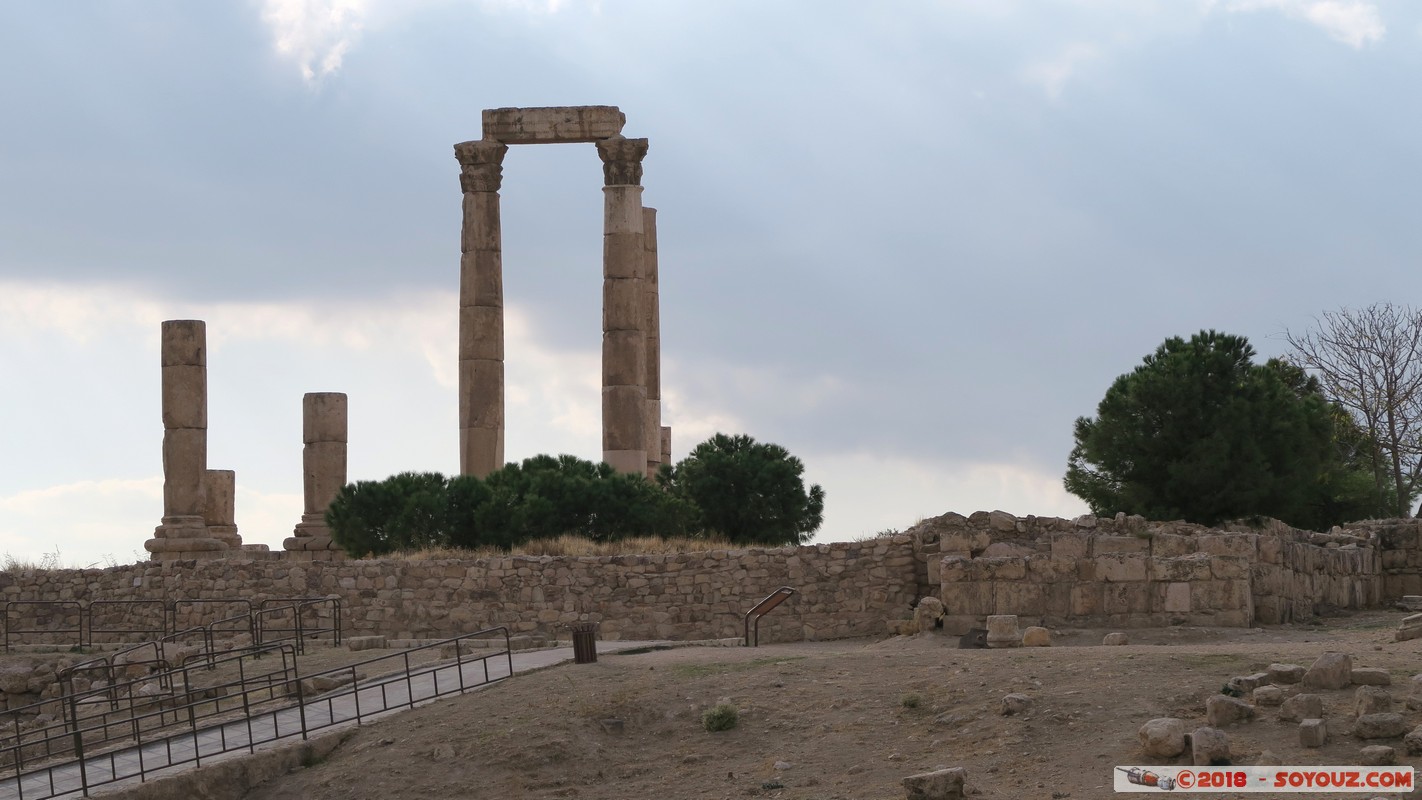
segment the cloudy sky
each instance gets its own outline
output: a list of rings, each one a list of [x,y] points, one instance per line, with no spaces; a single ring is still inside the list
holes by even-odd
[[[456,339],[460,195],[452,144],[479,137],[481,108],[610,103],[627,113],[626,135],[649,137],[644,202],[659,209],[665,422],[673,426],[675,458],[717,430],[786,445],[829,496],[820,541],[849,540],[955,509],[1073,516],[1085,507],[1060,487],[1075,417],[1093,412],[1108,384],[1168,337],[1213,328],[1248,336],[1263,356],[1282,353],[1281,332],[1306,327],[1322,310],[1419,296],[1422,6],[1402,0],[947,0],[896,3],[511,0],[323,0],[35,2],[0,7],[0,550],[27,560],[57,550],[66,565],[136,561],[162,512],[158,342],[161,319],[206,319],[209,339],[209,466],[238,472],[237,523],[246,540],[278,546],[301,516],[301,394],[341,390],[351,395],[350,479],[378,479],[401,470],[457,471]],[[506,157],[503,202],[510,460],[550,451],[599,458],[601,167],[590,144],[516,148]]]

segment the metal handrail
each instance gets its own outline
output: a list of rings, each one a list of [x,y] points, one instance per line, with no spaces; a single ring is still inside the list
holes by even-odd
[[[9,652],[12,634],[23,633],[75,634],[75,647],[82,649],[84,640],[84,623],[86,607],[78,601],[54,600],[14,600],[6,602],[4,609],[4,623],[3,646],[5,652]],[[11,625],[11,610],[17,606],[51,606],[67,609],[71,608],[79,612],[79,619],[76,627],[46,628],[16,628]]]
[[[170,671],[169,684],[183,688],[167,697],[135,696],[139,683],[156,679],[152,676],[64,697],[66,731],[0,749],[0,755],[15,750],[15,772],[0,787],[14,786],[20,800],[38,800],[80,793],[100,786],[134,778],[144,781],[155,772],[239,750],[255,751],[255,746],[300,734],[304,740],[314,731],[354,722],[439,697],[499,681],[514,675],[509,629],[498,626],[302,677],[297,669],[295,648],[289,643],[255,646],[226,655],[219,663],[235,661],[239,672],[237,680],[195,689],[187,665]],[[60,752],[74,754],[64,761],[24,771],[21,749],[63,740],[73,741]],[[107,691],[123,694],[128,700],[125,717],[103,712],[86,718],[79,713],[80,702]],[[283,668],[252,677],[245,674],[246,659],[281,651]],[[454,644],[454,663],[438,662],[420,667],[411,665],[411,654]],[[351,676],[349,685],[308,700],[305,685],[316,678]],[[502,634],[505,648],[473,657],[461,644],[467,640]],[[361,682],[360,669],[387,662],[401,663],[400,671]],[[56,772],[76,763],[79,770],[79,785],[57,783]],[[282,713],[290,715],[290,706],[280,705],[294,694],[299,724],[283,728]],[[430,675],[432,692],[417,699],[413,679]],[[131,738],[134,744],[92,753],[93,746]],[[507,673],[499,676],[490,671],[491,659],[505,658]],[[183,730],[145,739],[144,734],[174,726],[183,724]],[[465,667],[482,663],[484,676],[466,678]],[[352,697],[355,711],[336,709],[337,700]],[[253,707],[279,705],[258,715],[262,725],[254,725]],[[174,753],[174,746],[191,742],[192,755]],[[452,669],[458,675],[443,686],[441,672]],[[235,712],[240,704],[241,717],[215,722],[215,718]],[[111,734],[111,729],[125,731],[123,738]],[[324,719],[312,712],[324,706]],[[41,786],[26,790],[26,780]],[[150,763],[157,757],[165,757],[162,764]]]
[[[744,646],[753,647],[758,647],[758,626],[761,618],[777,607],[796,592],[794,588],[786,586],[782,586],[752,607],[744,616]],[[754,641],[751,637],[751,622],[754,616]]]
[[[88,603],[81,615],[81,622],[87,617],[87,643],[92,647],[95,643],[95,634],[156,634],[159,639],[168,634],[170,622],[170,606],[167,600],[95,600]],[[132,608],[140,606],[157,607],[159,611],[159,623],[157,628],[150,626],[126,628],[95,628],[95,619],[98,609],[111,606]],[[124,621],[128,622],[129,617],[125,616]]]

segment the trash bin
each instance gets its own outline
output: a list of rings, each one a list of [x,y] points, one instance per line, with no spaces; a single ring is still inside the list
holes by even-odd
[[[569,623],[573,643],[575,664],[595,663],[597,659],[596,648],[596,633],[599,623],[594,622]]]

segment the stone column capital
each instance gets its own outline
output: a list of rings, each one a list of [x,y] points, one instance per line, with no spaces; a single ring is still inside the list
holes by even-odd
[[[480,192],[498,192],[501,186],[502,174],[502,161],[508,149],[508,145],[492,140],[475,140],[454,145],[456,157],[461,167],[461,186],[463,193]]]
[[[600,157],[604,164],[605,186],[614,186],[627,185],[640,186],[642,175],[642,161],[648,150],[648,140],[644,138],[629,139],[619,136],[599,140],[595,143]]]

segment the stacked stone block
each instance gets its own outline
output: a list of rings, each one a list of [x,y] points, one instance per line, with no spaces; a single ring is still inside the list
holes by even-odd
[[[143,545],[155,560],[181,560],[219,557],[226,553],[228,545],[210,534],[205,516],[206,508],[205,481],[207,469],[207,392],[205,322],[198,320],[171,320],[162,322],[160,348],[162,421],[163,425],[164,512],[152,538]]]
[[[291,537],[284,540],[283,547],[296,560],[330,560],[344,557],[344,552],[333,540],[325,519],[327,509],[345,484],[347,476],[348,409],[347,394],[326,392],[322,393],[307,393],[303,398],[303,438],[304,512]]]

